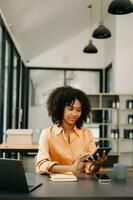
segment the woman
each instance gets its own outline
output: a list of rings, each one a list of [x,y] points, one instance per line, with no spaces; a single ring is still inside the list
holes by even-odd
[[[99,172],[104,161],[107,159],[105,155],[102,155],[102,157],[97,156],[97,160],[92,159],[87,162],[83,162],[88,154],[91,154],[96,148],[96,147],[92,133],[90,129],[82,127],[84,122],[86,121],[90,114],[91,109],[89,101],[87,95],[83,91],[67,86],[63,86],[65,87],[60,87],[53,90],[48,99],[47,104],[48,113],[52,120],[53,124],[48,128],[42,131],[39,142],[39,149],[38,153],[36,157],[36,169],[37,173],[61,173],[70,171],[74,173],[78,173],[84,171],[87,173],[95,173]]]

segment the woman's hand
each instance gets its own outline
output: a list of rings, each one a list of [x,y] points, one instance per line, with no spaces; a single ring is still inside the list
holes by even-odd
[[[98,153],[97,155],[97,159],[94,159],[92,156],[91,160],[92,164],[101,165],[102,166],[105,161],[106,161],[108,156],[107,156],[105,152],[103,150],[103,153],[101,157]]]
[[[84,168],[85,167],[85,163],[83,161],[86,157],[86,153],[82,153],[84,154],[80,154],[75,161],[70,167],[70,171],[74,172],[72,173],[77,173],[81,172]]]
[[[97,173],[102,166],[105,161],[106,161],[108,156],[105,154],[105,153],[104,151],[101,157],[98,153],[97,156],[97,157],[95,160],[92,156],[90,160],[92,164],[90,165],[90,169],[89,170],[93,173]]]
[[[70,171],[74,173],[78,173],[84,170],[85,166],[85,163],[83,161],[86,157],[86,153],[83,153],[81,156],[81,154],[77,156],[76,160],[74,161],[72,165],[63,165],[57,164],[53,165],[50,169],[50,172],[55,173],[59,173],[70,172]]]

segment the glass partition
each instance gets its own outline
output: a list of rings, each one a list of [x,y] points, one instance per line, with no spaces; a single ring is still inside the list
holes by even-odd
[[[45,100],[46,100],[48,95],[51,91],[53,89],[56,87],[58,87],[64,85],[64,71],[50,70],[32,70],[30,73],[30,96],[31,96],[30,100],[30,104],[33,106],[41,106],[45,104]]]
[[[46,107],[46,104],[47,98],[50,92],[57,87],[65,85],[74,86],[72,87],[78,88],[82,90],[88,94],[97,93],[101,92],[100,91],[100,75],[99,71],[80,70],[72,69],[73,70],[67,69],[40,69],[40,70],[36,68],[37,69],[34,69],[30,70],[30,79],[29,100],[29,105],[28,128],[43,128],[48,126],[51,124],[51,120],[48,115]]]
[[[16,125],[16,119],[17,121],[16,117],[16,113],[17,109],[16,111],[17,107],[17,72],[18,62],[19,60],[17,54],[14,54],[13,65],[13,95],[12,99],[13,97],[12,108],[12,128],[17,128]]]
[[[88,94],[97,93],[99,92],[100,84],[99,85],[100,81],[99,70],[98,72],[96,71],[88,71],[70,70],[66,70],[66,77],[65,79],[66,85],[69,85],[73,87],[78,88],[82,90]]]
[[[28,122],[29,120],[28,127],[31,128],[42,128],[46,126],[50,125],[51,121],[48,116],[47,114],[46,105],[46,101],[49,94],[55,87],[58,87],[64,85],[64,71],[62,70],[30,70],[30,81],[29,100],[29,117]]]

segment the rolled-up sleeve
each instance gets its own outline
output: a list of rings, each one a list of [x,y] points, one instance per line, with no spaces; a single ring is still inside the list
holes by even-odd
[[[50,158],[49,150],[48,137],[47,130],[43,130],[40,136],[39,143],[39,149],[37,154],[35,158],[35,164],[36,172],[40,174],[49,174],[50,171],[49,171],[52,166],[59,163],[52,161],[51,160],[51,156]]]

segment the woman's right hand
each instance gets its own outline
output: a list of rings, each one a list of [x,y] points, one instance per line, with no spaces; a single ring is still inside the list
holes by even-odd
[[[61,173],[68,172],[79,173],[84,170],[85,170],[85,163],[82,161],[86,158],[87,154],[85,153],[78,155],[76,159],[73,163],[74,164],[68,165],[63,165],[57,164],[53,165],[50,169],[50,172],[55,173]]]
[[[86,157],[86,152],[84,155],[84,153],[80,155],[79,155],[72,165],[70,165],[70,171],[72,171],[74,173],[78,173],[82,171],[83,171],[84,167],[85,167],[85,163],[83,161]]]

